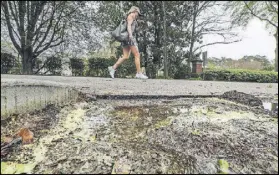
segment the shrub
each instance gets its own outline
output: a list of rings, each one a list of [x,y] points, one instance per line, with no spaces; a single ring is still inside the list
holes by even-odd
[[[114,57],[108,58],[110,59],[106,58],[96,57],[91,57],[93,58],[89,58],[88,61],[89,74],[87,75],[92,76],[106,77],[108,76],[108,72],[107,68],[115,63],[116,59]]]
[[[183,65],[179,66],[177,70],[174,74],[174,79],[185,79],[188,74],[190,73],[191,69],[189,66],[181,64]]]
[[[46,64],[45,69],[46,67],[47,72],[49,72],[53,75],[61,75],[62,69],[62,62],[61,58],[54,56],[50,56],[52,57],[47,57]]]
[[[83,71],[85,66],[83,61],[82,59],[72,58],[70,60],[70,65],[72,70],[72,74],[75,76],[81,76],[83,75]]]
[[[115,64],[117,60],[115,57],[108,58],[96,57],[91,57],[93,58],[89,58],[88,63],[89,72],[88,75],[91,76],[105,77],[109,77],[109,73],[107,68]],[[136,71],[134,63],[134,58],[131,57],[127,60],[126,60],[118,67],[116,72],[115,73],[115,77],[120,78],[124,78],[128,76],[134,76]]]
[[[15,65],[16,60],[15,56],[12,55],[7,53],[2,53],[1,51],[1,74],[7,74]]]
[[[271,71],[275,70],[275,66],[273,65],[267,65],[269,66],[266,66],[262,69],[266,71]]]
[[[204,80],[208,80],[227,81],[232,81],[247,82],[251,82],[270,83],[278,83],[278,74],[277,72],[267,71],[244,70],[238,69],[210,69],[212,70],[207,70],[203,73],[204,79]]]
[[[130,76],[134,77],[136,72],[136,66],[135,68],[134,58],[132,57],[128,58],[130,59],[124,60],[126,61],[122,63],[117,70],[115,74],[116,74],[116,77],[121,78],[125,78],[126,76]]]

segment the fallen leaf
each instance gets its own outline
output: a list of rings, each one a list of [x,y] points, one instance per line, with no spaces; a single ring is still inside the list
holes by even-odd
[[[222,159],[220,159],[219,161],[218,159],[218,163],[220,168],[220,173],[223,174],[228,174],[229,164],[226,160]]]
[[[22,137],[22,143],[25,144],[29,144],[33,142],[33,137],[34,135],[32,131],[31,131],[27,128],[21,128],[17,134],[18,136]]]
[[[1,162],[1,174],[13,174],[17,171],[16,170],[15,164],[14,164],[10,162]]]
[[[1,162],[1,174],[17,174],[28,173],[32,173],[32,171],[36,165],[35,163],[31,164],[19,164],[12,162]]]

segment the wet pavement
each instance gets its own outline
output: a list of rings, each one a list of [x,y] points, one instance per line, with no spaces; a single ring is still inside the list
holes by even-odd
[[[18,84],[19,85],[38,85],[61,86],[75,87],[83,92],[98,95],[130,95],[135,96],[137,95],[170,96],[189,95],[187,96],[204,95],[220,95],[225,92],[235,90],[249,94],[260,96],[264,98],[273,98],[276,94],[278,97],[278,83],[259,83],[237,82],[206,81],[177,80],[149,79],[150,80],[128,79],[118,79],[91,77],[74,77],[52,76],[42,76],[20,75],[11,75],[1,74],[1,86],[12,85]]]

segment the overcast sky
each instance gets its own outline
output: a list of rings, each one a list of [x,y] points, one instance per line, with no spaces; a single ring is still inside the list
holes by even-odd
[[[275,46],[276,42],[274,36],[270,35],[268,31],[265,28],[265,24],[259,20],[258,19],[254,19],[249,22],[249,23],[246,29],[241,32],[241,36],[243,36],[243,40],[241,42],[229,44],[227,45],[216,45],[210,46],[202,50],[204,51],[208,50],[208,57],[219,57],[217,58],[225,57],[234,59],[238,59],[246,55],[260,55],[264,56],[265,55],[270,60],[274,59],[275,55]],[[214,37],[209,37],[206,41],[210,42],[214,41]]]

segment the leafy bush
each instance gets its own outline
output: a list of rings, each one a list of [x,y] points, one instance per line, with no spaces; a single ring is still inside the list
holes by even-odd
[[[191,80],[203,80],[202,76],[204,75],[201,73],[190,73],[189,75],[191,76],[186,78],[188,79]]]
[[[108,59],[109,58],[93,57],[88,59],[88,65],[89,71],[88,75],[91,76],[107,77],[108,75],[108,71],[107,69],[108,67],[113,65],[116,61],[116,59],[112,57]]]
[[[116,77],[121,78],[125,78],[126,76],[130,76],[134,77],[136,72],[136,66],[135,68],[134,58],[131,56],[130,58],[126,60],[120,65],[115,74],[116,74]]]
[[[275,66],[273,65],[267,65],[269,66],[266,66],[262,69],[266,71],[271,71],[275,70]]]
[[[62,62],[61,58],[54,56],[50,56],[52,57],[47,57],[45,68],[46,68],[47,72],[49,72],[53,75],[61,75],[62,69]]]
[[[179,66],[177,70],[174,74],[174,79],[185,79],[188,74],[190,73],[191,69],[189,66],[185,65],[184,66],[183,64]]]
[[[278,83],[278,74],[277,72],[267,71],[244,70],[238,69],[210,69],[212,70],[207,70],[203,73],[204,79],[204,80],[208,80],[227,81],[232,81],[247,82],[251,82],[270,83]]]
[[[72,74],[75,76],[81,76],[83,75],[83,71],[85,67],[84,63],[82,59],[75,58],[71,58],[70,61],[70,65],[72,70]]]
[[[115,64],[117,60],[115,57],[107,58],[95,57],[91,57],[93,58],[89,58],[88,63],[89,72],[88,75],[90,76],[105,77],[109,77],[108,69],[107,68]],[[128,60],[126,60],[118,67],[116,72],[115,73],[115,77],[120,78],[124,78],[128,76],[134,76],[135,72],[135,69],[134,60],[131,56]]]
[[[16,59],[13,55],[6,53],[2,53],[1,51],[1,74],[7,74],[15,65]]]

